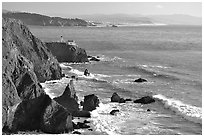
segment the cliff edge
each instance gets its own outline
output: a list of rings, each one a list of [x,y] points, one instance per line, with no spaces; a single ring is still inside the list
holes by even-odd
[[[34,130],[41,131],[48,133],[61,133],[68,132],[73,130],[72,119],[71,113],[69,112],[62,106],[55,101],[50,99],[49,95],[46,95],[39,82],[42,82],[46,80],[55,79],[61,78],[61,69],[58,62],[47,49],[43,43],[33,35],[29,30],[21,21],[12,19],[4,19],[3,17],[2,22],[2,129],[3,133],[15,133],[19,131],[30,131]]]

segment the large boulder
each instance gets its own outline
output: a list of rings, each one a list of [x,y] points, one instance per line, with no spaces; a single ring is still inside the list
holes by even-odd
[[[89,94],[91,95],[88,95],[84,97],[83,110],[91,111],[97,108],[95,107],[98,107],[99,105],[99,100],[97,96],[93,94]]]
[[[81,48],[80,48],[76,45],[69,45],[68,43],[62,42],[47,42],[46,44],[47,48],[51,51],[54,56],[56,56],[57,60],[60,62],[89,62],[88,57],[85,50]]]
[[[46,108],[43,114],[43,117],[41,123],[41,129],[43,132],[50,133],[62,133],[69,132],[73,130],[72,117],[71,113],[70,113],[63,107],[56,102],[52,100],[52,102],[50,99],[50,103]]]
[[[112,95],[111,100],[111,102],[119,102],[121,98],[115,91]]]
[[[149,96],[144,96],[146,97],[143,97],[134,101],[134,103],[148,104],[156,101],[151,97]]]
[[[53,99],[64,107],[70,112],[73,114],[75,111],[79,111],[79,105],[77,101],[78,101],[75,90],[73,83],[73,82],[71,79],[70,81],[65,89],[65,90],[61,96],[55,98]]]

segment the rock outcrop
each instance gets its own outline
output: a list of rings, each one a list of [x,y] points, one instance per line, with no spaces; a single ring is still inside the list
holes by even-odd
[[[7,52],[10,52],[7,50],[11,50],[12,54],[13,54],[18,51],[21,55],[25,57],[28,61],[32,62],[32,67],[39,81],[42,82],[47,81],[45,80],[57,79],[61,78],[61,69],[59,65],[57,60],[53,57],[52,53],[48,51],[47,47],[40,40],[34,36],[32,34],[29,30],[21,21],[17,21],[13,19],[9,19],[5,18],[2,22],[2,42],[4,46],[3,52],[3,56],[4,58],[8,58]]]
[[[73,114],[75,111],[79,111],[79,105],[77,101],[77,98],[75,90],[73,83],[73,82],[71,79],[70,81],[65,89],[65,90],[61,96],[55,98],[53,99],[64,107],[70,112]]]
[[[2,22],[2,128],[3,132],[13,132],[21,131],[40,130],[45,132],[56,133],[67,132],[72,130],[72,124],[70,121],[70,113],[63,107],[54,101],[50,99],[49,95],[46,95],[39,82],[39,80],[42,81],[50,79],[61,78],[61,70],[57,61],[52,55],[46,48],[41,41],[34,37],[27,28],[22,22],[11,19],[3,19]],[[51,129],[55,126],[55,130]]]
[[[94,108],[95,110],[97,106],[98,108],[99,104],[99,100],[97,96],[93,94],[89,94],[91,95],[84,96],[83,110],[90,111],[94,110]]]
[[[75,63],[84,62],[89,62],[88,57],[85,50],[81,48],[80,48],[76,45],[69,45],[68,43],[62,42],[47,42],[46,44],[47,48],[51,51],[54,56],[56,56],[57,60],[60,62],[77,62]]]

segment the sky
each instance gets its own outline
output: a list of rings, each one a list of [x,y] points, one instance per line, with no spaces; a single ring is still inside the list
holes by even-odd
[[[37,13],[45,15],[52,16],[68,17],[71,15],[76,15],[97,14],[116,14],[120,13],[125,14],[135,14],[150,15],[181,14],[185,14],[200,17],[202,17],[202,3],[200,2],[3,2],[2,5],[2,9],[4,9],[12,11],[21,11],[28,12]]]

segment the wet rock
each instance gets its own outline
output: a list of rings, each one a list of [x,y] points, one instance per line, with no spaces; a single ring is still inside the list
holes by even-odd
[[[150,109],[147,109],[148,112],[150,112]]]
[[[125,99],[125,101],[132,101],[132,99]]]
[[[143,97],[134,101],[134,103],[148,104],[156,101],[151,97],[149,96],[144,96],[146,97]]]
[[[125,103],[126,101],[124,98],[120,98],[119,103]]]
[[[85,123],[79,122],[77,122],[77,125],[80,126],[78,127],[83,129],[84,128],[90,128],[90,126]]]
[[[93,129],[88,129],[89,131],[93,131]]]
[[[89,94],[91,95],[88,95],[84,97],[83,110],[91,111],[95,109],[97,109],[95,108],[99,106],[99,101],[98,97],[94,94]]]
[[[111,102],[119,102],[120,100],[120,96],[115,92],[114,92],[111,98]]]
[[[139,83],[146,82],[148,81],[146,79],[138,78],[140,79],[135,79],[137,80],[133,81]]]
[[[120,111],[118,110],[117,108],[116,110],[113,110],[109,113],[112,115],[116,115],[114,114]]]
[[[90,123],[90,121],[84,120],[84,123]]]
[[[43,119],[41,123],[41,128],[43,132],[48,133],[60,133],[69,132],[73,130],[72,119],[71,113],[70,113],[63,107],[56,102],[52,100],[50,104],[47,106],[43,115]]]
[[[82,134],[78,131],[74,131],[73,134]]]
[[[91,57],[90,60],[91,61],[99,61],[101,60],[95,57]]]
[[[61,96],[55,98],[53,99],[64,107],[70,112],[72,113],[76,111],[79,111],[79,104],[77,103],[78,99],[77,95],[76,97],[76,92],[74,87],[73,82],[71,79],[70,81],[65,89],[65,90]]]

